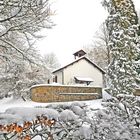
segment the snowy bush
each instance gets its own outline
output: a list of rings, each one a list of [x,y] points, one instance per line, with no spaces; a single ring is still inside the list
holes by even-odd
[[[89,123],[87,118],[86,120],[87,115],[86,114],[87,110],[85,104],[76,102],[69,104],[66,103],[58,105],[50,105],[45,108],[40,107],[34,108],[10,108],[5,111],[5,113],[1,114],[0,115],[0,125],[1,123],[0,129],[1,133],[0,134],[3,139],[11,139],[21,138],[23,139],[27,137],[28,139],[26,140],[34,139],[37,137],[40,139],[44,139],[52,138],[56,140],[61,139],[70,139],[89,138],[91,132],[88,131],[90,128],[90,121]],[[86,130],[87,132],[86,131],[83,135],[83,131]],[[15,119],[18,118],[17,120]]]
[[[140,124],[140,118],[139,120],[140,112],[140,100],[134,96],[130,95],[119,95],[116,97],[112,97],[112,99],[109,99],[102,103],[105,108],[97,112],[96,113],[95,117],[93,118],[94,120],[92,125],[92,129],[94,129],[96,133],[97,137],[96,135],[95,139],[120,140],[139,140],[140,138],[140,128],[139,130]]]
[[[134,96],[130,96],[118,95],[117,97],[113,97],[108,99],[102,103],[105,108],[98,110],[92,110],[82,102],[64,103],[56,104],[52,104],[45,107],[27,108],[10,108],[5,111],[5,113],[0,114],[0,133],[1,139],[5,140],[10,138],[10,140],[14,140],[18,138],[23,138],[23,140],[45,140],[50,138],[52,140],[81,140],[85,139],[104,140],[140,140],[140,118],[139,120],[140,112],[140,100]],[[29,139],[24,139],[26,137]]]

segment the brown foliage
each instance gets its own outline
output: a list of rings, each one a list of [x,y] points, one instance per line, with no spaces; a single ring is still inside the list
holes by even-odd
[[[18,137],[18,140],[30,140],[34,137],[32,133],[34,132],[34,128],[35,130],[38,126],[51,127],[54,125],[55,125],[55,120],[51,120],[47,118],[48,117],[41,115],[43,116],[37,116],[35,120],[31,121],[26,121],[22,124],[24,125],[19,125],[16,123],[14,123],[6,125],[0,125],[0,132],[2,132],[6,134],[8,136],[10,134],[15,134],[13,135]],[[48,138],[52,137],[50,138],[53,139],[51,134],[49,132],[48,137]]]

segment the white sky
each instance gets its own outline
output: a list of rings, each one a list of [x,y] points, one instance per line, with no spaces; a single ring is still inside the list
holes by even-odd
[[[55,11],[56,9],[56,14],[52,19],[55,24],[58,24],[52,29],[48,30],[43,32],[43,33],[46,37],[38,41],[36,45],[37,45],[39,50],[40,50],[41,54],[46,54],[51,52],[55,53],[61,65],[64,65],[68,63],[74,59],[74,58],[72,54],[77,51],[81,49],[82,47],[92,43],[93,37],[97,34],[95,34],[99,29],[100,25],[104,22],[107,16],[107,10],[106,12],[103,6],[102,8],[101,1],[103,0],[50,0],[52,3],[52,7]],[[140,6],[140,0],[132,0],[136,3],[136,8],[137,10]]]

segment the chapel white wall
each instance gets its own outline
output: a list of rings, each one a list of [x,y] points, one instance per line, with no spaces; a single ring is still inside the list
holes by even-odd
[[[95,81],[91,83],[93,84],[91,85],[99,87],[103,87],[103,75],[101,71],[95,67],[93,67],[93,65],[85,60],[86,59],[81,59],[81,60],[77,62],[72,65],[69,66],[64,69],[64,84],[70,84],[75,81],[73,81],[75,76],[86,77],[92,78]]]

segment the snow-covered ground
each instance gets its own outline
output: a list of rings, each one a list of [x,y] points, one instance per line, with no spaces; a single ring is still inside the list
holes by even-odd
[[[9,108],[22,107],[34,107],[43,106],[41,107],[53,104],[70,104],[73,102],[61,102],[45,103],[41,103],[30,101],[24,101],[21,99],[13,99],[12,97],[10,98],[5,98],[2,100],[0,100],[0,112],[5,112],[5,110]],[[89,108],[97,109],[102,108],[102,107],[101,103],[102,99],[97,99],[97,100],[81,101],[79,102],[86,103],[84,104],[88,105]],[[103,93],[103,99],[105,99],[110,98],[110,94],[109,96],[104,90]]]
[[[31,101],[24,101],[21,99],[13,99],[12,97],[8,98],[3,98],[5,99],[0,100],[0,123],[11,123],[9,122],[10,120],[12,124],[15,120],[17,121],[15,122],[26,121],[31,120],[37,116],[44,114],[52,114],[54,117],[53,111],[58,109],[58,106],[63,108],[63,106],[65,106],[69,107],[77,104],[80,105],[86,106],[87,110],[91,110],[92,110],[92,114],[91,111],[88,112],[88,116],[93,116],[93,111],[99,110],[100,109],[104,107],[101,104],[102,100],[105,99],[110,98],[110,94],[109,96],[104,90],[103,93],[103,97],[104,98],[95,100],[81,101],[63,102],[44,103],[40,103]],[[52,110],[47,110],[49,109],[54,109]],[[19,119],[16,120],[16,118],[17,118]],[[51,113],[52,111],[53,113]]]
[[[22,99],[18,100],[12,98],[12,97],[10,98],[5,98],[2,100],[0,100],[0,124],[3,125],[7,124],[6,125],[14,123],[21,124],[26,121],[30,121],[35,120],[36,117],[40,115],[44,115],[48,118],[62,121],[62,122],[69,121],[73,120],[78,122],[80,117],[84,118],[85,116],[85,111],[87,112],[89,118],[91,118],[97,110],[103,108],[101,104],[102,100],[102,99],[93,100],[85,101],[81,101],[65,102],[45,103],[39,103],[31,101],[23,101]],[[105,99],[110,98],[110,94],[109,96],[106,92],[103,92],[103,99]],[[37,137],[36,137],[32,139],[35,140],[41,140]],[[88,128],[84,127],[83,128],[83,129]],[[83,108],[86,107],[86,109]],[[88,134],[87,132],[86,135]]]

